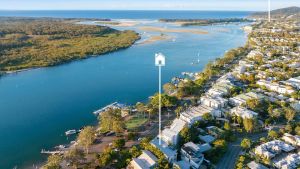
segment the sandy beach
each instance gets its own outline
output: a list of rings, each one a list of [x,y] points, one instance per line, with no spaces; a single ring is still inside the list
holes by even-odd
[[[140,23],[137,21],[129,20],[131,21],[115,21],[111,20],[113,21],[95,21],[94,23],[98,24],[109,25],[121,27],[130,27],[135,26]]]
[[[172,33],[185,33],[202,34],[208,34],[208,32],[203,30],[195,29],[177,29],[165,28],[150,26],[141,26],[143,27],[139,27],[137,28],[143,31],[161,32]]]
[[[155,35],[153,36],[152,36],[145,40],[139,43],[138,44],[140,45],[153,43],[158,41],[169,40],[173,38],[174,38],[174,37],[167,35]]]

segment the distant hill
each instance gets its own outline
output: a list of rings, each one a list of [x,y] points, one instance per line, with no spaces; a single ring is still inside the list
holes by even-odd
[[[284,8],[273,10],[271,12],[272,19],[296,19],[300,20],[300,7],[286,7],[288,8]],[[266,12],[256,12],[251,15],[250,18],[261,19],[266,19],[268,17],[268,13]]]

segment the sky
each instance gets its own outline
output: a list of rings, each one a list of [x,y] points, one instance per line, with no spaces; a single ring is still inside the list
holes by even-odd
[[[268,0],[0,0],[0,10],[222,10],[255,11],[263,11],[267,10]],[[271,0],[271,9],[276,9],[284,7],[295,6],[300,6],[300,0]]]

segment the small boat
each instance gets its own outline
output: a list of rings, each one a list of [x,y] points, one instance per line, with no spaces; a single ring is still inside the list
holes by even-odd
[[[65,132],[65,134],[66,136],[76,134],[77,132],[74,128],[73,130],[69,130]]]

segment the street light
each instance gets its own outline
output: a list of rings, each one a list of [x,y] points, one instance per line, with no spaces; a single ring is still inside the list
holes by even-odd
[[[155,56],[155,67],[156,65],[159,69],[159,145],[161,145],[161,67],[164,66],[165,66],[165,56],[161,53],[156,53]]]

